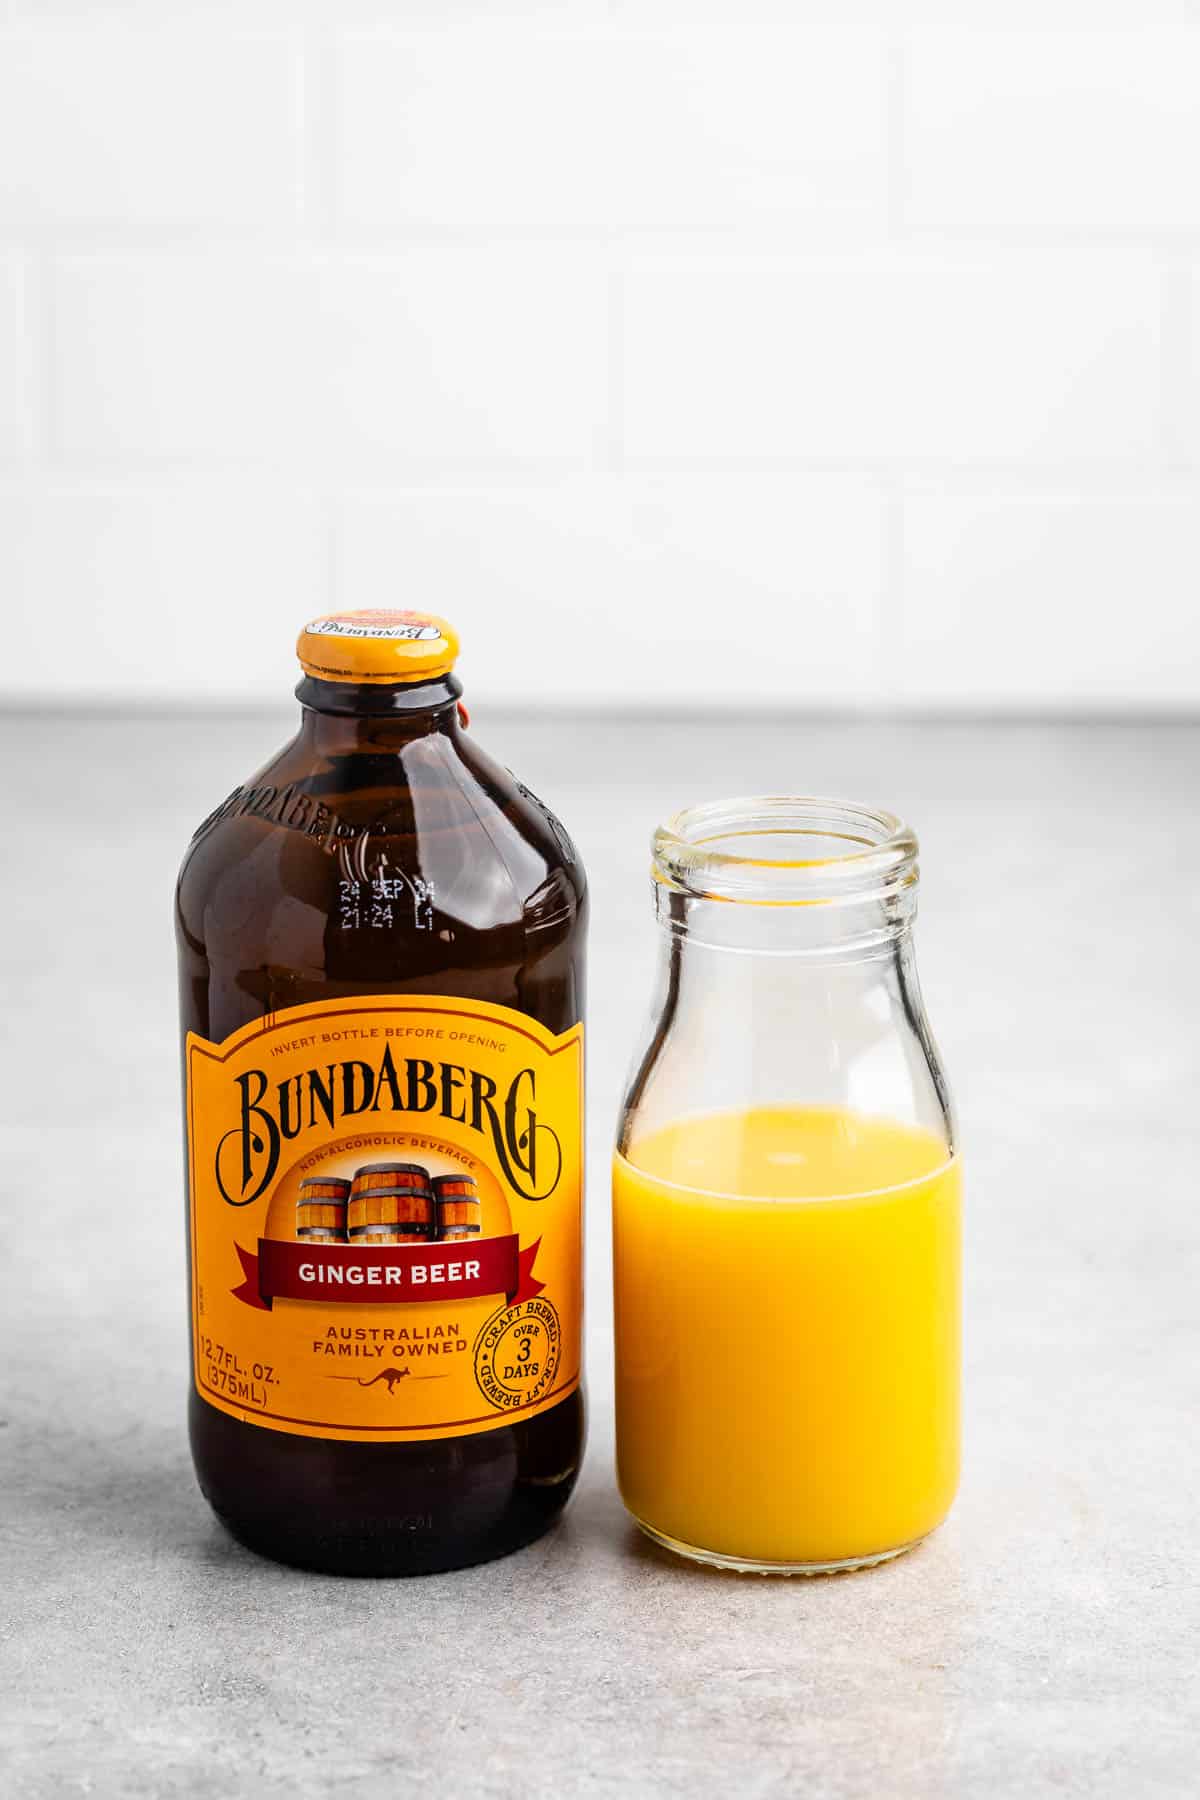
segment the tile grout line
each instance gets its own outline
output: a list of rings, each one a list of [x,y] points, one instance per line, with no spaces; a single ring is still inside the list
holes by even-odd
[[[322,536],[323,564],[321,580],[325,595],[325,606],[330,611],[336,611],[344,602],[339,592],[341,570],[344,566],[345,518],[344,496],[326,492],[323,496],[323,531]]]
[[[625,316],[626,274],[624,267],[610,264],[607,275],[607,385],[608,407],[602,462],[603,472],[626,473],[626,420],[625,416],[626,350]]]
[[[905,492],[903,476],[897,473],[882,478],[881,489],[884,510],[883,533],[883,564],[880,607],[881,615],[878,621],[873,705],[878,706],[890,692],[896,705],[907,704],[904,658],[907,595],[904,556]]]
[[[885,52],[884,93],[888,238],[894,243],[906,240],[910,235],[907,222],[908,196],[907,143],[909,46],[903,37],[889,39]]]
[[[35,303],[39,311],[43,285],[36,264],[36,253],[30,246],[13,244],[2,247],[14,277],[15,311],[15,374],[16,450],[14,459],[0,461],[0,472],[7,478],[29,477],[44,459],[45,419],[44,389],[45,375],[41,348],[44,332],[40,321],[35,325]]]
[[[336,135],[336,86],[334,68],[338,52],[335,39],[314,17],[306,20],[294,43],[298,137],[297,172],[298,224],[310,248],[327,245],[335,235],[334,150]]]
[[[1196,468],[1191,445],[1189,401],[1197,376],[1195,335],[1193,321],[1196,286],[1190,262],[1176,254],[1168,257],[1163,265],[1161,365],[1160,369],[1163,446],[1166,470],[1172,476],[1192,474]]]
[[[59,438],[59,386],[57,364],[57,312],[51,250],[40,248],[27,253],[26,297],[27,301],[26,334],[29,353],[31,423],[33,430],[32,450],[35,466],[43,472],[56,472],[60,461]]]

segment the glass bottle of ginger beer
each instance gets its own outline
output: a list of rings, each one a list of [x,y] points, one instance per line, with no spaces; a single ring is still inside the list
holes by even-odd
[[[176,908],[183,1043],[192,1345],[191,1442],[200,1485],[218,1516],[249,1547],[285,1562],[331,1572],[385,1575],[439,1571],[499,1556],[539,1536],[561,1510],[575,1482],[584,1440],[580,1353],[585,876],[569,836],[543,804],[470,741],[453,671],[458,639],[444,619],[405,610],[340,613],[312,621],[299,636],[301,724],[291,743],[202,823],[182,863]]]

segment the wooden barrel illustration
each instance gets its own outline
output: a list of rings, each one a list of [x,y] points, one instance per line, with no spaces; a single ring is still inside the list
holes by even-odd
[[[410,1163],[387,1162],[365,1165],[356,1171],[351,1187],[347,1213],[349,1241],[361,1246],[426,1241],[434,1237],[435,1223],[434,1197],[429,1173],[423,1166]]]
[[[307,1241],[346,1242],[347,1204],[351,1183],[347,1180],[330,1177],[315,1177],[302,1180],[296,1207],[296,1237]]]
[[[436,1212],[438,1238],[445,1240],[461,1239],[479,1234],[481,1229],[481,1206],[474,1178],[465,1174],[435,1177],[433,1183]]]

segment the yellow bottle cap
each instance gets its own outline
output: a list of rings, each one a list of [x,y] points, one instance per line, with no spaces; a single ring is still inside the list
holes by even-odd
[[[413,683],[433,680],[449,672],[456,661],[460,644],[456,633],[446,620],[435,615],[409,610],[367,609],[326,614],[307,623],[297,641],[297,655],[306,674],[318,680],[355,684]]]

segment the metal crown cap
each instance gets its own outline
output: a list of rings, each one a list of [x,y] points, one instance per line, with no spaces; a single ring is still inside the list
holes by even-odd
[[[410,610],[364,609],[326,613],[306,623],[297,640],[297,654],[306,675],[317,680],[353,684],[386,684],[428,682],[450,672],[460,651],[457,633],[445,619],[429,613]]]

